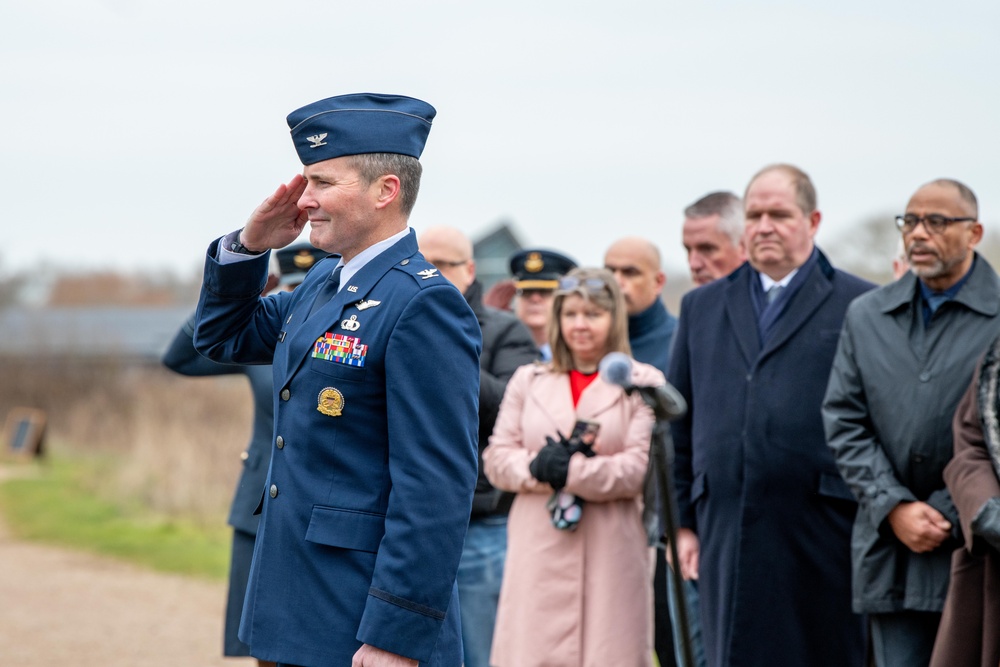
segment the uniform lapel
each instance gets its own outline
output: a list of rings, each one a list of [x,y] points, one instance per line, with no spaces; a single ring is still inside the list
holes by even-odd
[[[298,326],[294,326],[294,322],[290,322],[286,341],[288,360],[281,383],[287,383],[306,359],[310,357],[316,340],[339,327],[346,309],[364,299],[384,275],[396,264],[408,259],[418,251],[414,234],[411,230],[410,234],[372,259],[347,282],[343,283],[335,297],[304,321],[299,321]],[[311,303],[302,303],[298,309],[304,318]]]

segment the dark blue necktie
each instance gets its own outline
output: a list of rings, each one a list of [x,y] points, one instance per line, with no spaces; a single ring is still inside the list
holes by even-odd
[[[781,293],[785,288],[779,285],[775,284],[764,294],[764,303],[759,314],[758,324],[760,336],[762,341],[766,339],[778,318],[783,307],[780,303],[776,303]]]
[[[339,265],[320,289],[313,303],[309,316],[310,317],[324,305],[334,298],[338,291],[340,283],[340,276],[344,265]]]
[[[784,289],[782,285],[775,284],[767,291],[765,296],[768,306],[775,301],[779,295]]]

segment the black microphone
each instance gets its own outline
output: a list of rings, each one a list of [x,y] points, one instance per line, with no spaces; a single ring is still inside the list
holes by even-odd
[[[599,365],[599,374],[604,381],[621,387],[629,394],[638,391],[646,403],[652,408],[657,419],[672,421],[685,415],[687,411],[686,401],[680,393],[669,383],[655,387],[634,385],[631,380],[632,370],[632,362],[629,356],[621,352],[611,352],[602,359]]]

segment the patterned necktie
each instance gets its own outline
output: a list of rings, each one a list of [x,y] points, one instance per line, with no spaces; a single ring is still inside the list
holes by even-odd
[[[323,306],[331,300],[337,294],[340,284],[340,276],[344,265],[338,265],[326,282],[318,292],[308,317],[310,317]]]

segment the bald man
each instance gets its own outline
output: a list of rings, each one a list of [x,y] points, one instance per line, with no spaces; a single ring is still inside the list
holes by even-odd
[[[634,359],[656,366],[665,374],[668,366],[670,349],[677,320],[667,309],[660,298],[667,279],[661,267],[661,256],[657,247],[645,238],[627,237],[614,242],[605,253],[604,266],[614,274],[624,296],[628,315],[629,341]],[[660,665],[664,667],[675,664],[672,631],[667,596],[668,580],[666,566],[665,549],[659,548],[657,552],[656,570],[654,578],[655,624],[654,642]]]
[[[1000,279],[986,260],[974,250],[983,236],[976,197],[966,185],[951,179],[939,179],[920,186],[896,221],[911,269],[898,280],[855,300],[848,309],[822,410],[828,441],[841,472],[859,502],[852,538],[853,607],[856,612],[868,614],[876,667],[928,666],[948,587],[951,554],[959,547],[958,515],[942,474],[953,453],[952,417],[972,378],[974,367],[1000,329]]]
[[[614,242],[605,253],[604,266],[614,274],[624,296],[628,315],[629,339],[633,356],[636,360],[651,364],[665,373],[668,365],[669,351],[677,319],[668,312],[661,299],[662,291],[666,283],[666,277],[661,267],[661,256],[657,247],[648,240],[638,237],[627,237]]]
[[[480,466],[470,521],[457,576],[462,624],[462,636],[466,667],[487,667],[506,552],[506,525],[513,494],[500,492],[492,487],[483,473],[482,452],[488,443],[507,382],[516,369],[539,358],[539,353],[528,329],[514,314],[482,305],[482,287],[476,278],[473,244],[460,230],[448,227],[430,227],[417,236],[419,248],[427,261],[434,265],[443,276],[458,287],[475,313],[482,331],[483,347],[480,358],[479,443]]]

